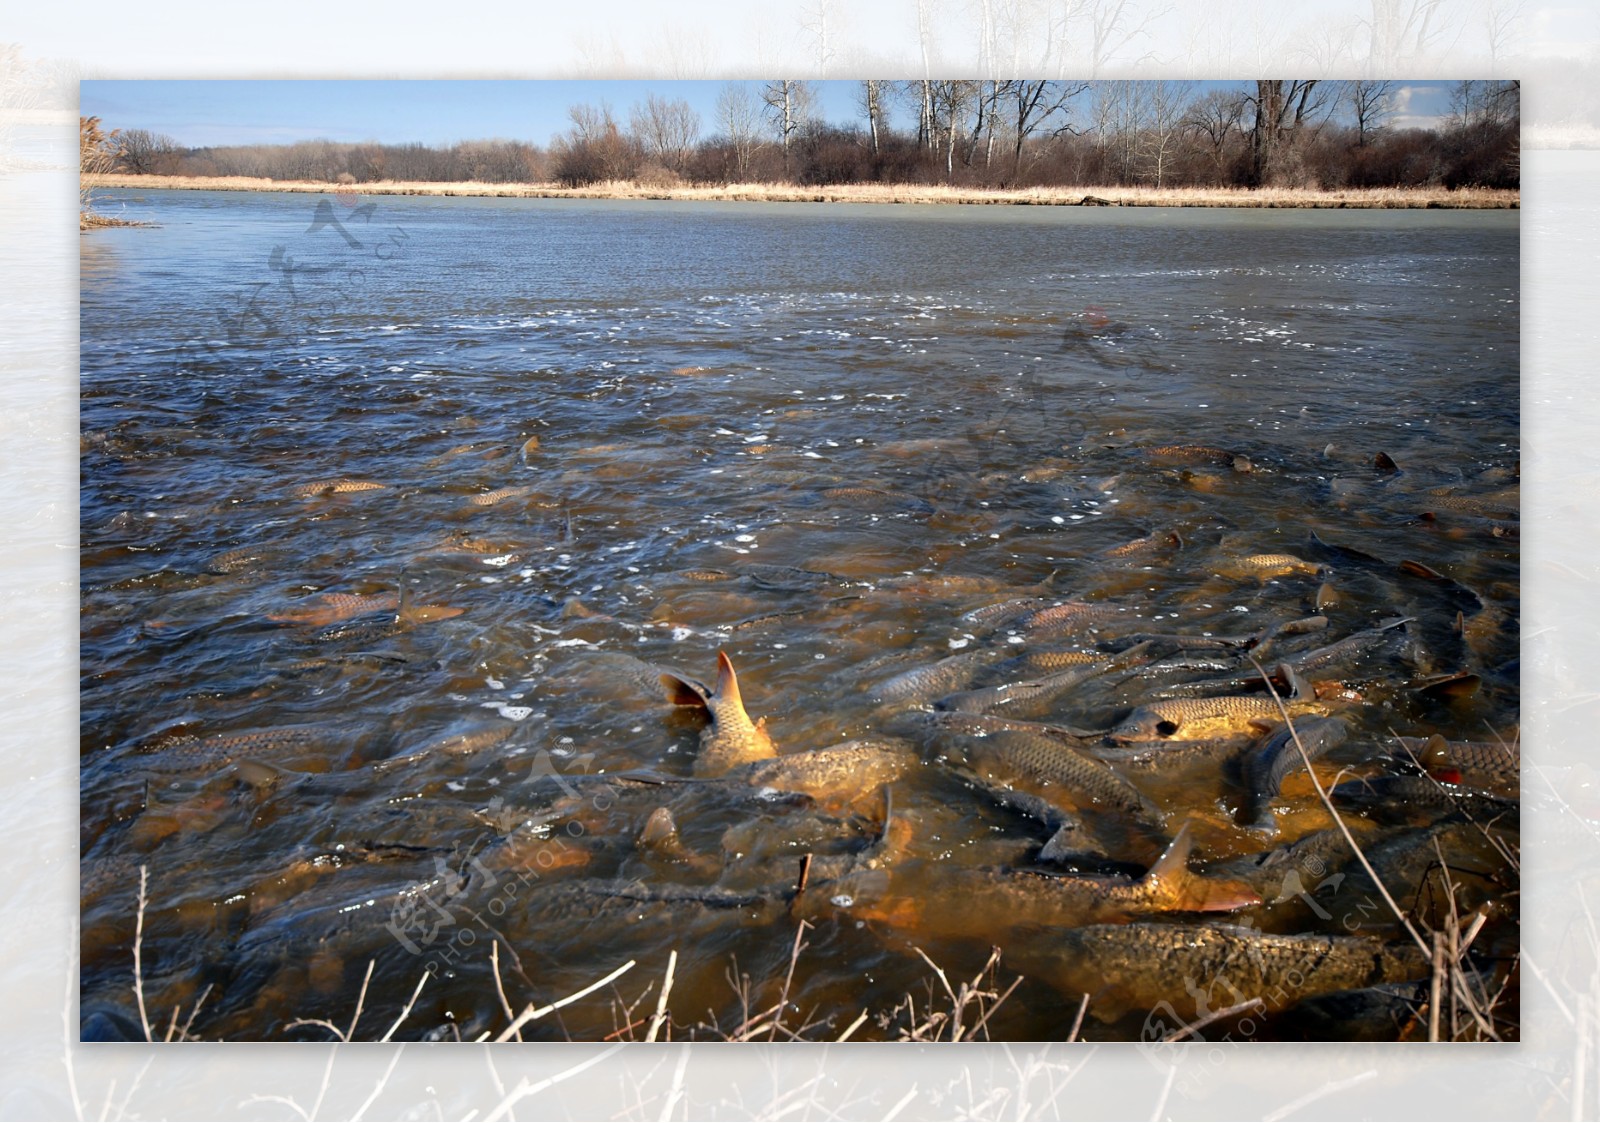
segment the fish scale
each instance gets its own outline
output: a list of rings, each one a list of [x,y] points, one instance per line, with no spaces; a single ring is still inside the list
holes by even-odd
[[[1048,933],[1007,947],[1013,970],[1045,979],[1074,1000],[1088,993],[1090,1013],[1108,1022],[1131,1010],[1154,1011],[1164,1004],[1185,1021],[1194,1019],[1202,1002],[1214,1009],[1257,998],[1268,1013],[1283,1010],[1310,996],[1425,977],[1430,961],[1414,943],[1388,945],[1372,938],[1335,935],[1276,935],[1237,926],[1188,926],[1144,922],[1125,925],[1093,925]]]
[[[1276,827],[1270,802],[1277,797],[1285,778],[1305,765],[1307,759],[1314,761],[1345,740],[1348,727],[1339,718],[1310,718],[1291,727],[1286,725],[1270,734],[1244,761],[1244,773],[1250,796],[1244,816],[1255,829],[1271,831]],[[1293,738],[1297,735],[1306,752],[1303,758]]]
[[[1210,698],[1187,698],[1162,701],[1137,708],[1110,733],[1113,740],[1145,740],[1161,737],[1179,740],[1192,740],[1247,728],[1251,725],[1282,722],[1279,703],[1270,697],[1230,695]],[[1322,707],[1317,702],[1285,700],[1283,704],[1291,716],[1320,711]]]
[[[930,665],[921,666],[894,676],[882,683],[869,694],[868,701],[873,704],[898,703],[913,706],[969,686],[980,670],[989,663],[1002,658],[1003,652],[975,651],[951,656]]]
[[[1088,806],[1124,814],[1143,824],[1160,829],[1166,817],[1136,787],[1105,764],[1048,737],[1029,732],[1006,730],[972,742],[965,749],[966,764],[988,778],[1004,783],[1035,785],[1048,799],[1060,792],[1074,807]]]

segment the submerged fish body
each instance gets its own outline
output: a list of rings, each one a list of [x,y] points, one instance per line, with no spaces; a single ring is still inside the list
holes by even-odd
[[[313,626],[326,626],[364,615],[397,611],[400,597],[396,591],[369,595],[335,593],[318,596],[316,605],[309,607],[295,607],[268,614],[266,618],[274,622]]]
[[[969,687],[982,668],[1002,657],[1000,653],[980,650],[950,656],[931,664],[916,667],[898,674],[879,684],[868,696],[868,702],[875,705],[896,704],[909,708]]]
[[[328,479],[312,481],[295,487],[290,494],[299,497],[308,497],[324,495],[352,493],[386,489],[388,485],[368,479],[342,478]]]
[[[1294,724],[1285,725],[1268,735],[1244,760],[1244,778],[1250,793],[1243,820],[1254,829],[1269,832],[1277,830],[1270,803],[1277,797],[1285,777],[1305,766],[1307,759],[1314,761],[1345,740],[1349,728],[1337,717],[1313,717]],[[1305,748],[1303,758],[1299,746]]]
[[[1132,784],[1108,765],[1049,736],[1032,732],[1008,730],[968,741],[964,748],[964,764],[986,779],[1033,793],[1054,805],[1073,810],[1095,809],[1127,816],[1131,821],[1160,830],[1166,819],[1160,810]]]
[[[827,802],[852,801],[861,796],[875,797],[880,786],[898,779],[917,764],[917,755],[908,744],[879,740],[857,740],[825,748],[781,756],[751,764],[727,776],[758,789],[804,794]]]
[[[1030,638],[1062,637],[1097,628],[1126,615],[1126,610],[1119,606],[1078,602],[1068,602],[1037,610],[1024,621],[1022,629]]]
[[[532,486],[520,485],[513,485],[470,496],[468,500],[470,505],[483,507],[492,506],[509,499],[520,498],[534,494],[535,490]]]
[[[1158,1023],[1166,1013],[1188,1023],[1212,1011],[1257,998],[1267,1014],[1281,1011],[1315,995],[1425,977],[1430,962],[1415,944],[1386,944],[1376,939],[1336,935],[1273,935],[1249,928],[1219,925],[1188,926],[1151,922],[1124,925],[1096,925],[1039,933],[1028,942],[1011,945],[1009,960],[1014,969],[1049,982],[1072,1001],[1088,994],[1088,1011],[1102,1021],[1114,1021],[1131,1011],[1151,1011]],[[1181,1025],[1166,1023],[1158,1036],[1180,1029]]]
[[[663,672],[658,679],[667,692],[669,700],[676,704],[704,707],[711,720],[701,735],[700,751],[694,767],[695,775],[701,777],[718,776],[739,765],[776,756],[776,749],[765,729],[765,719],[752,722],[744,707],[735,671],[725,653],[719,651],[717,687],[713,690],[698,681]]]
[[[1486,788],[1498,795],[1516,795],[1520,785],[1520,742],[1482,742],[1450,741],[1436,735],[1429,738],[1399,737],[1400,746],[1394,753],[1397,760],[1418,766],[1438,779]]]
[[[1064,929],[1085,924],[1114,923],[1166,912],[1225,912],[1260,904],[1260,898],[1245,884],[1224,878],[1210,879],[1192,873],[1187,866],[1193,841],[1185,827],[1145,875],[1136,881],[986,869],[928,870],[930,885],[912,892],[900,891],[893,876],[870,885],[847,878],[839,884],[839,896],[850,899],[846,909],[853,916],[915,930],[919,936],[999,938],[1003,946],[1008,930],[1040,926]]]
[[[1520,806],[1516,800],[1503,798],[1453,783],[1442,782],[1431,777],[1406,775],[1376,777],[1346,782],[1335,787],[1329,795],[1336,803],[1359,810],[1383,823],[1404,823],[1416,818],[1464,817],[1484,825],[1495,823],[1514,826],[1519,822]]]
[[[1144,449],[1144,454],[1147,458],[1161,463],[1180,464],[1212,464],[1233,469],[1238,472],[1247,473],[1253,470],[1253,465],[1248,457],[1215,447],[1196,445],[1166,445]]]

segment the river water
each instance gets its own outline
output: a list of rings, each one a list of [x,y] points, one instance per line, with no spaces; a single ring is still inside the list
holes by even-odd
[[[124,191],[104,195],[99,209],[156,226],[100,229],[81,239],[81,676],[82,1026],[88,1036],[142,1035],[128,981],[141,867],[148,877],[141,966],[153,1019],[201,1003],[190,1032],[206,1038],[326,1038],[310,1017],[347,1025],[372,966],[356,1037],[379,1037],[428,977],[397,1038],[478,1036],[506,1025],[490,949],[512,1005],[552,1002],[636,960],[617,984],[524,1032],[549,1037],[641,1036],[673,951],[672,1035],[733,1035],[782,1001],[786,1027],[807,1037],[834,1037],[866,1009],[857,1038],[900,1036],[946,1000],[919,948],[955,981],[974,979],[1000,944],[995,990],[1029,974],[984,1026],[995,1038],[1065,1038],[1079,1003],[1042,970],[1010,970],[1004,920],[941,927],[855,911],[839,896],[800,927],[788,901],[804,854],[850,861],[886,832],[879,784],[813,801],[726,785],[597,783],[596,773],[691,777],[702,720],[662,702],[661,667],[713,683],[719,650],[737,667],[745,705],[785,755],[906,731],[872,691],[896,674],[958,653],[1113,648],[1133,633],[1241,637],[1324,608],[1326,643],[1404,615],[1406,641],[1339,678],[1350,736],[1318,775],[1381,773],[1398,735],[1486,741],[1518,724],[1518,213],[1261,211],[651,203]],[[928,742],[888,789],[901,855],[894,896],[938,901],[947,870],[1035,866],[1048,829],[971,784]],[[1246,855],[1330,825],[1306,777],[1285,781],[1274,838],[1238,826],[1239,776],[1193,764],[1123,772],[1213,862]],[[1106,730],[1161,689],[1219,672],[1177,669],[1089,684],[1040,716],[1082,731]],[[962,614],[1019,596],[1112,605],[1120,618],[1046,645],[1019,629],[977,627]],[[1384,919],[1353,925],[1293,901],[1179,923],[1251,922],[1270,932],[1401,932]],[[1517,944],[1508,871],[1483,877],[1498,906],[1481,945],[1506,960]],[[1100,875],[1135,875],[1155,857],[1108,828]],[[671,855],[636,844],[652,809],[672,809],[683,849]],[[1323,571],[1241,576],[1238,560],[1268,553],[1305,558]],[[1084,1020],[1085,1037],[1137,1037],[1137,1011]],[[579,889],[630,885],[636,907],[599,907]],[[1294,1018],[1255,1027],[1264,1037],[1312,1034]]]

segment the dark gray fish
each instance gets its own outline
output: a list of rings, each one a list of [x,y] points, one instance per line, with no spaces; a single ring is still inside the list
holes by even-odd
[[[208,573],[219,575],[227,575],[260,567],[276,560],[282,555],[281,547],[266,545],[258,545],[237,548],[214,556],[208,560],[205,568]]]
[[[964,743],[962,757],[967,767],[990,780],[1017,787],[1057,802],[1068,811],[1097,810],[1115,813],[1157,831],[1164,829],[1165,815],[1129,781],[1103,762],[1049,737],[1026,732],[1002,731],[983,738],[973,738]]]
[[[1008,683],[983,689],[962,692],[942,698],[935,704],[938,709],[977,713],[1001,712],[1005,715],[1026,718],[1038,716],[1048,712],[1056,699],[1074,687],[1095,677],[1136,665],[1144,660],[1148,651],[1148,645],[1140,645],[1096,664],[1069,667],[1050,675],[1029,681]]]
[[[1348,734],[1348,726],[1338,717],[1311,717],[1295,722],[1293,731],[1287,724],[1269,734],[1243,759],[1244,780],[1250,794],[1241,820],[1253,829],[1269,833],[1277,831],[1271,805],[1278,795],[1285,777],[1306,766],[1306,757],[1314,761],[1345,740]],[[1293,738],[1296,733],[1305,752],[1303,757]]]
[[[1494,823],[1515,826],[1521,817],[1519,802],[1431,778],[1407,775],[1378,777],[1346,782],[1335,787],[1329,795],[1336,803],[1359,810],[1380,822],[1405,823],[1417,818],[1465,817],[1483,825]]]

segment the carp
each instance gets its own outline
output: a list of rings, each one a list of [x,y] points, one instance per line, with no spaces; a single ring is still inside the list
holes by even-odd
[[[368,491],[386,489],[388,485],[373,480],[345,478],[312,481],[295,487],[290,493],[296,497],[307,497]]]
[[[1281,722],[1282,718],[1278,703],[1270,697],[1228,695],[1212,698],[1191,698],[1162,701],[1137,708],[1108,734],[1113,742],[1206,739],[1255,727],[1262,728]],[[1290,715],[1325,712],[1325,708],[1315,701],[1285,699],[1283,703]]]
[[[659,675],[659,681],[672,704],[703,708],[711,720],[701,734],[700,753],[693,768],[697,777],[719,776],[738,765],[777,756],[776,749],[765,728],[765,718],[752,722],[745,709],[734,669],[726,654],[719,650],[717,684],[714,690],[695,680],[664,672]]]
[[[1322,577],[1326,572],[1325,567],[1289,554],[1257,554],[1231,560],[1219,569],[1220,575],[1236,578],[1252,577],[1263,583],[1276,577],[1300,574]]]
[[[1187,869],[1193,842],[1186,825],[1143,877],[1135,881],[1010,870],[967,869],[947,871],[933,865],[923,869],[932,885],[913,892],[899,892],[897,877],[866,879],[846,877],[836,883],[834,902],[855,917],[945,937],[994,937],[996,930],[1037,926],[1069,928],[1085,924],[1112,923],[1164,912],[1226,912],[1261,904],[1260,896],[1240,881],[1204,878]]]
[[[1243,814],[1243,822],[1254,830],[1270,833],[1277,831],[1271,806],[1287,776],[1304,766],[1307,760],[1315,760],[1345,740],[1349,730],[1341,719],[1329,717],[1315,717],[1293,726],[1286,724],[1270,734],[1243,760],[1243,773],[1250,795]],[[1295,743],[1296,734],[1305,751],[1304,759]]]
[[[1387,944],[1377,939],[1336,935],[1275,935],[1232,925],[1190,926],[1150,922],[1125,925],[1093,925],[1061,931],[1048,929],[1007,947],[1008,961],[1016,971],[1046,980],[1074,1001],[1087,993],[1089,1012],[1104,1023],[1114,1021],[1130,1011],[1168,1011],[1187,1022],[1205,1014],[1209,1010],[1259,998],[1267,1013],[1281,1011],[1311,996],[1426,977],[1431,962],[1414,943]]]

